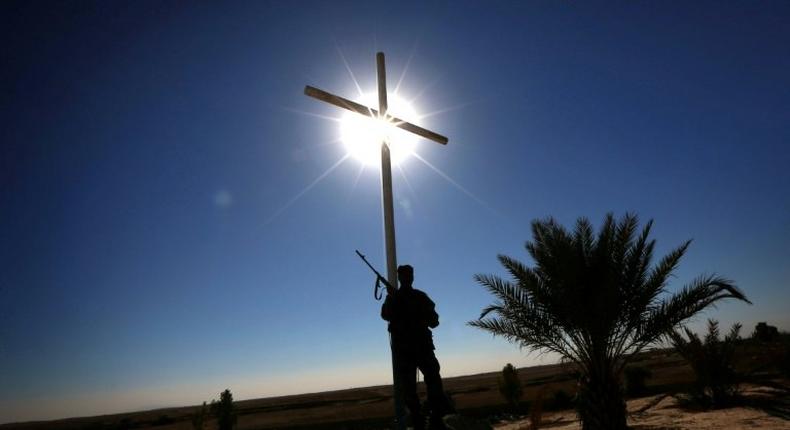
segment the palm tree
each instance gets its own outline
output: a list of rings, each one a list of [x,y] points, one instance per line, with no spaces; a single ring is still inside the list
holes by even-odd
[[[732,282],[714,275],[700,276],[674,294],[666,295],[667,281],[691,242],[686,242],[665,256],[656,265],[651,265],[655,240],[648,240],[652,219],[637,236],[638,217],[627,213],[618,221],[609,213],[596,237],[591,224],[586,218],[579,218],[572,233],[552,219],[532,221],[533,241],[525,244],[535,263],[532,268],[510,257],[499,254],[498,259],[513,279],[507,280],[494,275],[476,275],[475,279],[496,297],[496,302],[484,309],[479,319],[468,323],[529,349],[557,353],[565,360],[575,364],[580,374],[577,409],[584,430],[602,429],[613,430],[626,429],[626,410],[619,376],[631,356],[665,337],[689,318],[721,299],[733,298],[749,302]]]

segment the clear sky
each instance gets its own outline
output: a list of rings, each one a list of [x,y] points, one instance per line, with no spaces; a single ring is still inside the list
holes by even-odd
[[[789,2],[416,2],[272,2],[196,3],[146,2],[1,2],[0,87],[0,422],[104,413],[201,402],[229,387],[238,399],[390,382],[387,330],[372,295],[373,277],[353,252],[360,248],[380,269],[384,267],[378,171],[349,158],[308,188],[344,156],[337,123],[318,116],[339,117],[339,110],[302,95],[306,83],[356,99],[357,91],[343,57],[364,91],[375,90],[375,51],[386,52],[391,90],[402,76],[399,95],[413,100],[426,126],[451,138],[447,147],[420,140],[417,157],[394,169],[399,262],[415,266],[415,285],[433,297],[442,320],[435,337],[444,376],[500,369],[507,361],[523,367],[540,358],[464,325],[492,300],[472,278],[475,273],[503,273],[494,257],[501,252],[529,261],[523,247],[532,219],[553,216],[567,225],[584,215],[599,225],[606,212],[636,211],[644,220],[654,218],[659,255],[689,238],[695,239],[677,274],[675,289],[699,274],[715,272],[735,280],[755,305],[727,304],[700,317],[743,322],[748,335],[759,320],[790,330],[790,264],[790,30]]]

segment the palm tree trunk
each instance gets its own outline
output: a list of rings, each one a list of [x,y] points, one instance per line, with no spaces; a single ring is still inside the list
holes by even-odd
[[[582,424],[582,430],[626,430],[626,408],[620,383],[612,366],[603,363],[599,365],[591,367],[589,375],[582,375],[579,384],[579,390],[577,396],[576,409]]]

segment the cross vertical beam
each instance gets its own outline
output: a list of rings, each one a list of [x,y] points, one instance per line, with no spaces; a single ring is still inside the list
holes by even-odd
[[[398,287],[395,233],[390,149],[386,137],[381,143],[381,170],[382,204],[384,223],[384,233],[387,267],[387,279],[391,286]],[[405,411],[401,383],[398,373],[397,358],[394,350],[391,345],[393,380],[393,392],[396,426],[398,430],[405,430]],[[379,110],[380,118],[386,118],[388,106],[387,99],[385,61],[383,51],[376,54]]]
[[[390,148],[386,139],[381,142],[381,172],[382,194],[382,204],[384,220],[385,247],[386,251],[387,269],[387,277],[390,284],[398,287],[397,270],[396,245],[395,238],[392,182]],[[377,61],[378,94],[379,102],[379,110],[381,117],[386,117],[387,107],[386,76],[384,54],[380,52],[376,55]]]

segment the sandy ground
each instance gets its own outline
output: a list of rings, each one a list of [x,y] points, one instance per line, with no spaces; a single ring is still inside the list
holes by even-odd
[[[709,411],[693,410],[682,407],[674,396],[660,395],[632,400],[627,402],[629,414],[628,424],[634,429],[645,430],[673,430],[754,429],[769,430],[790,429],[790,398],[784,393],[773,388],[753,386],[744,389],[745,402],[753,406],[743,406]],[[543,415],[542,429],[563,430],[576,430],[581,428],[573,411],[561,411]],[[530,429],[528,419],[493,426],[499,430],[526,430]]]

